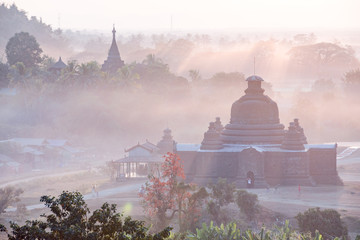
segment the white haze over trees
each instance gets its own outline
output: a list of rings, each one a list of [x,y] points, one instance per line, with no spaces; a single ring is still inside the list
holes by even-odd
[[[8,4],[16,3],[21,9],[25,9],[31,16],[41,17],[43,21],[55,28],[83,30],[97,30],[106,31],[114,22],[119,29],[135,31],[198,31],[202,30],[213,31],[224,31],[245,30],[256,31],[299,30],[358,30],[358,11],[360,4],[357,0],[322,0],[312,1],[294,0],[290,1],[284,0],[245,0],[241,1],[201,0],[194,1],[188,0],[161,0],[151,1],[143,0],[125,1],[103,0],[91,1],[81,0],[75,1],[67,0],[59,1],[37,0],[2,0]]]
[[[223,125],[229,122],[231,105],[244,94],[246,77],[255,73],[265,80],[262,86],[267,94],[278,104],[281,122],[285,125],[298,117],[309,143],[351,141],[359,142],[360,130],[360,37],[357,30],[359,2],[354,0],[289,1],[285,0],[204,1],[174,0],[144,1],[82,1],[18,0],[14,1],[0,1],[0,140],[19,138],[37,138],[41,143],[35,147],[31,161],[36,163],[36,154],[44,153],[43,161],[20,170],[15,165],[12,172],[3,167],[0,177],[4,187],[0,191],[0,212],[20,198],[28,205],[37,203],[34,199],[37,194],[55,194],[59,190],[78,190],[87,195],[92,195],[94,206],[99,193],[102,202],[102,192],[118,183],[109,183],[108,174],[114,180],[115,172],[108,162],[122,157],[125,149],[147,140],[156,144],[161,138],[165,128],[171,128],[174,140],[180,143],[201,143],[211,121],[220,116]],[[342,213],[353,214],[351,201],[356,198],[357,182],[353,188],[336,189],[336,195],[317,193],[312,189],[307,192],[314,196],[314,205],[326,198],[345,203]],[[112,38],[111,31],[115,22],[116,40],[124,66],[112,75],[101,71],[101,66],[107,57]],[[0,146],[1,165],[26,154],[26,145],[3,140]],[[228,204],[237,204],[250,221],[252,213],[243,209],[256,211],[257,196],[240,192]],[[38,51],[26,61],[22,50],[24,63],[18,62],[18,42],[12,45],[13,39],[32,39],[20,44]],[[62,160],[62,151],[50,144],[50,139],[80,155]],[[220,214],[221,198],[228,194],[222,194],[212,208],[219,223],[228,216]],[[60,57],[68,65],[60,71],[48,70]],[[272,192],[278,199],[298,192],[296,186],[288,192]],[[339,171],[357,171],[354,165],[339,165]],[[18,204],[19,218],[27,214],[26,206]],[[136,199],[141,183],[135,183],[131,189]],[[16,182],[23,190],[4,186]],[[132,195],[117,192],[125,199],[132,199]],[[219,188],[234,191],[226,187],[220,181]],[[3,213],[1,219],[16,215]],[[341,192],[351,197],[343,199]],[[245,206],[241,201],[254,203]],[[116,201],[120,199],[115,196],[109,200]],[[31,218],[38,215],[31,210]],[[282,200],[274,203],[282,206]],[[359,175],[350,175],[355,179]]]
[[[350,88],[345,74],[359,68],[359,37],[351,31],[342,34],[329,31],[276,31],[272,32],[236,31],[225,33],[200,31],[196,33],[189,31],[124,33],[117,27],[117,41],[120,53],[127,66],[118,73],[115,82],[101,73],[100,66],[106,58],[111,39],[110,30],[105,34],[57,29],[48,25],[38,17],[30,17],[14,5],[1,4],[0,9],[1,13],[0,24],[3,33],[0,37],[1,69],[6,65],[5,47],[9,39],[16,33],[22,31],[28,32],[35,37],[43,51],[43,61],[39,66],[39,75],[31,78],[26,86],[10,80],[10,86],[17,86],[16,96],[2,98],[5,107],[1,108],[1,139],[19,136],[65,138],[70,139],[81,145],[87,144],[112,150],[121,153],[124,148],[147,138],[155,142],[159,140],[164,128],[171,127],[175,140],[182,142],[200,142],[209,122],[219,116],[225,125],[229,120],[231,104],[242,95],[246,85],[243,78],[254,73],[254,56],[256,73],[264,78],[267,84],[264,90],[278,103],[281,121],[285,125],[295,117],[299,118],[310,142],[327,141],[355,141],[360,131],[357,121],[360,111],[356,103],[359,99],[354,89],[359,89],[360,80],[353,81]],[[52,79],[46,74],[47,69],[60,55],[69,67],[60,79]],[[9,68],[9,78],[22,79],[19,69]],[[28,69],[24,76],[34,74]]]

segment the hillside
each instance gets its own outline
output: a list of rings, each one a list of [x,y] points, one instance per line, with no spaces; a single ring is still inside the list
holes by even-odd
[[[41,20],[43,19],[33,16],[29,17],[25,11],[20,9],[14,4],[9,6],[3,3],[0,3],[0,59],[1,62],[6,62],[5,49],[6,45],[8,41],[14,34],[22,31],[24,32],[28,32],[36,38],[46,54],[50,53],[54,56],[61,54],[59,53],[67,52],[71,51],[69,47],[66,39],[63,35],[60,29],[54,30],[52,26],[48,25]]]

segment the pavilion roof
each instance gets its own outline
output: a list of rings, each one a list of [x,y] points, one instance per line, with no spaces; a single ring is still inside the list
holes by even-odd
[[[49,69],[60,70],[65,68],[68,66],[62,61],[61,57],[58,58],[60,59],[49,68]]]

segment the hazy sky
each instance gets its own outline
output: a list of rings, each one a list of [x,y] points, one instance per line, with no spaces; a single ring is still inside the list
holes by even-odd
[[[105,30],[111,28],[114,22],[118,29],[135,30],[170,30],[172,21],[173,30],[196,30],[203,29],[210,30],[252,29],[257,30],[261,29],[274,30],[283,29],[332,30],[351,29],[360,30],[360,0],[354,0],[129,0],[125,1],[121,0],[0,0],[0,2],[14,3],[21,9],[25,10],[29,16],[35,16],[42,17],[43,21],[51,25],[55,28],[59,27],[63,28],[97,30]]]

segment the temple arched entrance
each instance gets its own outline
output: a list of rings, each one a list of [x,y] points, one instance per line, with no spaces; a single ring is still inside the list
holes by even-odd
[[[255,177],[254,173],[252,171],[248,171],[247,174],[246,179],[247,183],[247,187],[250,188],[254,187]]]

